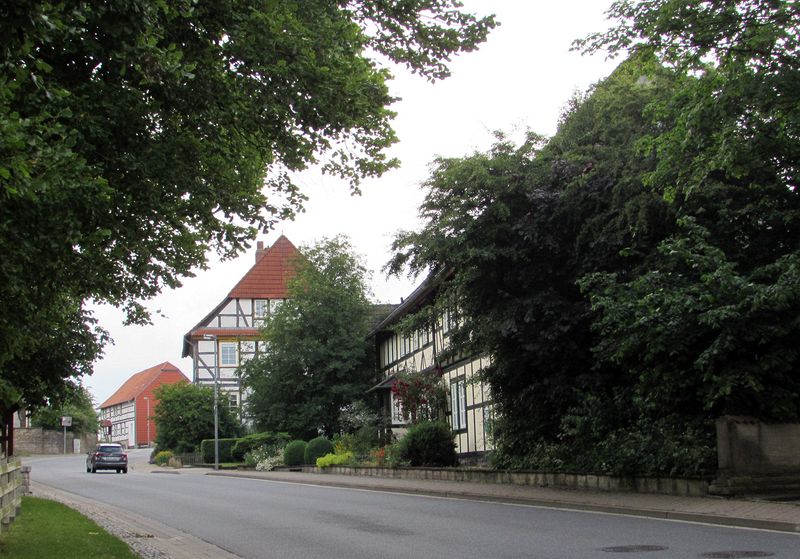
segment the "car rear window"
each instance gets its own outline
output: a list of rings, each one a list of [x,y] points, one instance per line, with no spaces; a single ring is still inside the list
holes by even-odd
[[[119,446],[113,446],[109,445],[107,446],[100,446],[97,451],[100,452],[105,453],[116,454],[120,454],[123,452],[121,447]]]

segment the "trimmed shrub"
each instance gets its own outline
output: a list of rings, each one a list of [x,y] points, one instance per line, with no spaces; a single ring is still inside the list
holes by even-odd
[[[295,440],[288,443],[284,450],[284,464],[291,467],[303,465],[304,461],[307,444],[305,441],[299,440]]]
[[[169,450],[163,450],[165,451],[160,451],[155,454],[153,461],[154,464],[161,466],[168,464],[170,458],[174,456],[173,452]]]
[[[447,424],[440,422],[422,422],[411,426],[406,434],[396,445],[399,456],[403,460],[407,460],[412,467],[424,466],[445,467],[457,465],[458,461],[452,432]]]
[[[246,456],[249,460],[253,462],[256,470],[261,471],[271,471],[276,467],[284,464],[284,449],[264,446],[249,453]]]
[[[333,445],[329,439],[322,437],[317,437],[308,442],[304,456],[304,464],[316,464],[317,458],[321,457],[333,452]]]
[[[219,462],[233,462],[234,460],[231,453],[233,447],[236,443],[238,439],[232,438],[219,438]],[[203,461],[208,464],[214,462],[214,439],[206,439],[201,442],[201,450]]]
[[[324,468],[339,465],[352,464],[355,460],[353,452],[347,452],[343,454],[336,454],[330,453],[316,459],[316,466],[320,468]]]
[[[246,454],[264,446],[275,448],[282,448],[289,442],[290,438],[288,433],[282,432],[262,432],[245,436],[238,439],[231,452],[232,456],[235,461],[243,461]]]

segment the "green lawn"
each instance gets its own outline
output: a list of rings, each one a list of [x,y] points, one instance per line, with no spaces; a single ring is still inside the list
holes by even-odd
[[[22,510],[11,525],[9,530],[0,535],[0,555],[4,559],[51,559],[55,557],[62,559],[136,559],[137,557],[124,542],[111,535],[95,523],[74,510],[54,501],[30,497],[23,497]]]

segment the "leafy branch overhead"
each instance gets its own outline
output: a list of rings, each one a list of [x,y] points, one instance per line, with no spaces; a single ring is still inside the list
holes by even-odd
[[[7,31],[0,42],[0,274],[0,369],[15,369],[17,360],[41,350],[39,341],[27,331],[73,333],[85,356],[51,370],[27,368],[27,373],[56,384],[86,371],[105,343],[84,308],[88,300],[125,307],[130,322],[143,323],[150,317],[141,302],[203,267],[210,248],[229,258],[243,251],[256,234],[301,209],[305,195],[292,180],[293,173],[324,160],[323,170],[346,179],[355,192],[362,178],[379,176],[397,164],[385,151],[395,141],[386,62],[397,62],[430,79],[446,78],[449,57],[476,48],[495,25],[493,18],[466,14],[456,0],[412,0],[407,2],[254,0],[233,3],[204,0],[67,3],[44,0],[8,0],[0,8],[0,27]]]

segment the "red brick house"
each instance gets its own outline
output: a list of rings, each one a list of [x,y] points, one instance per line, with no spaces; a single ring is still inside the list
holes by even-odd
[[[155,422],[153,416],[158,401],[153,391],[161,385],[189,382],[188,378],[175,366],[167,361],[133,375],[113,394],[100,406],[101,433],[100,440],[120,443],[128,447],[137,447],[152,446],[157,435]]]

